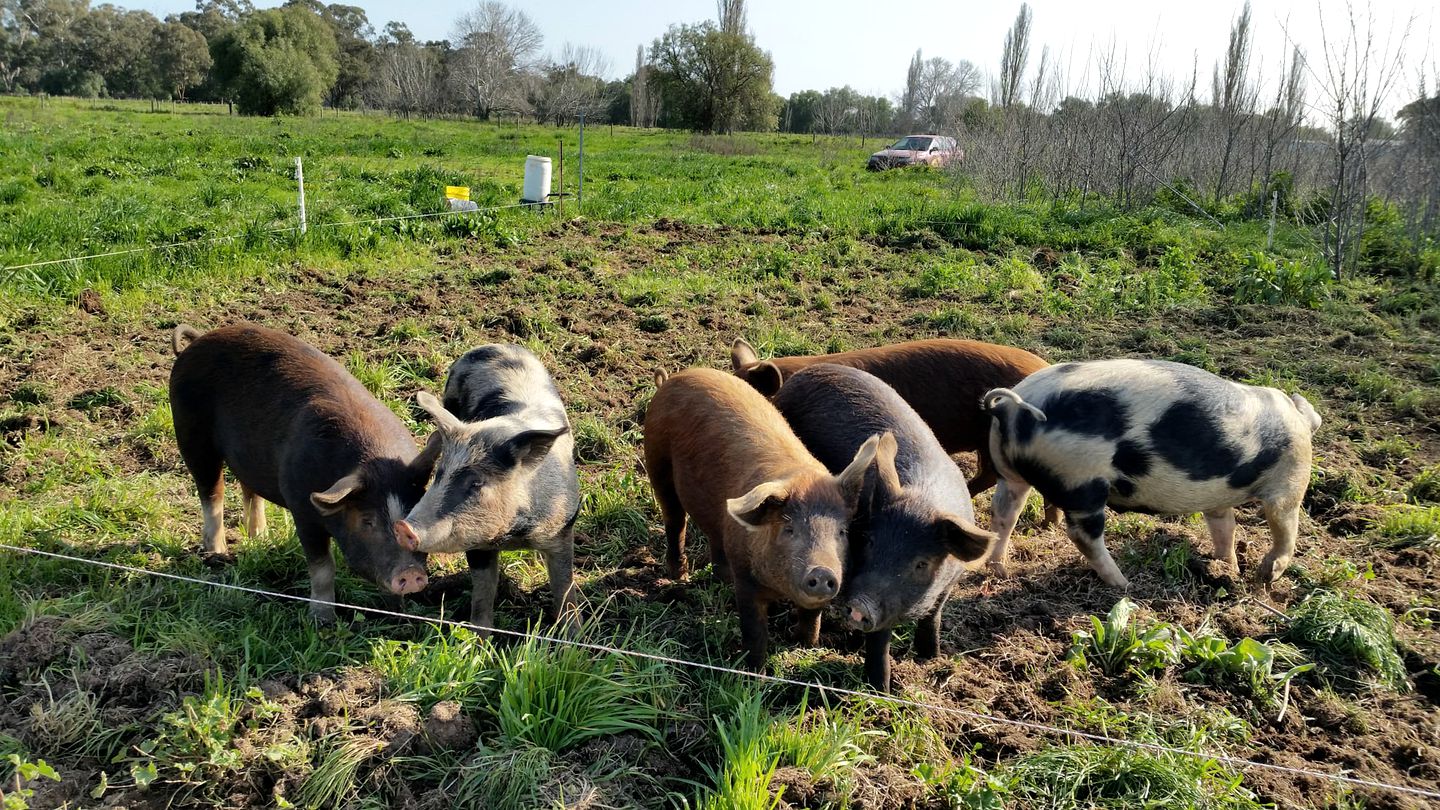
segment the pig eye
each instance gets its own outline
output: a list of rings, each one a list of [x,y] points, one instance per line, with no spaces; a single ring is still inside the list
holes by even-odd
[[[921,560],[916,563],[915,570],[918,573],[924,573],[929,570],[930,564],[928,560]]]
[[[782,531],[782,535],[793,535],[795,531],[793,525],[787,523],[783,526]]]
[[[367,515],[362,515],[360,522],[363,528],[370,529],[374,528],[376,525],[376,521],[373,515]]]

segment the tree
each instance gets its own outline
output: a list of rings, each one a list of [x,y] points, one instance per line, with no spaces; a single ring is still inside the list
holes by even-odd
[[[454,36],[457,48],[451,68],[451,79],[478,118],[488,120],[496,111],[525,111],[528,107],[525,96],[525,79],[543,42],[541,31],[523,11],[510,8],[495,0],[482,0],[477,7],[456,19]]]
[[[149,50],[154,33],[161,24],[151,13],[143,11],[126,11],[108,3],[91,10],[76,21],[74,29],[79,53],[74,64],[85,73],[101,77],[105,94],[120,97],[136,97],[147,94],[153,77]]]
[[[187,98],[197,101],[222,101],[228,96],[212,69],[217,45],[226,34],[239,25],[242,19],[255,11],[249,0],[197,0],[195,11],[184,12],[167,17],[167,22],[178,22],[198,32],[205,38],[212,60],[212,68],[200,84],[187,92]]]
[[[911,126],[918,116],[919,106],[920,83],[924,62],[921,50],[917,49],[908,67],[905,88],[899,100],[899,114],[903,124],[907,128]]]
[[[647,127],[654,125],[659,115],[659,98],[651,94],[650,69],[645,60],[645,49],[643,45],[637,45],[635,71],[631,80],[631,99],[629,107],[630,118],[629,122],[632,126]]]
[[[594,48],[572,45],[567,43],[562,50],[560,57],[543,68],[540,76],[533,86],[529,99],[538,120],[557,124],[577,120],[582,114],[593,119],[608,105],[603,96],[604,81],[600,76],[608,67],[602,54]]]
[[[1320,15],[1322,38],[1321,62],[1316,67],[1322,107],[1332,130],[1329,213],[1321,225],[1322,247],[1337,280],[1357,259],[1365,228],[1365,202],[1368,191],[1368,151],[1373,122],[1378,118],[1381,106],[1400,74],[1404,48],[1411,26],[1404,26],[1398,43],[1377,43],[1378,33],[1372,9],[1363,21],[1357,17],[1356,9],[1348,4],[1341,35],[1332,39],[1325,15]]]
[[[705,132],[729,132],[742,125],[775,127],[777,114],[772,98],[773,60],[756,45],[751,35],[727,32],[708,21],[697,25],[673,25],[651,47],[652,81],[661,96],[663,107],[678,125]]]
[[[327,5],[317,0],[290,0],[287,5],[304,5],[329,25],[336,40],[338,51],[338,72],[336,80],[326,93],[326,100],[332,108],[353,107],[358,102],[361,91],[368,80],[376,58],[373,41],[375,33],[364,10],[357,6],[336,3]]]
[[[325,94],[338,76],[338,49],[331,27],[306,6],[292,5],[252,13],[240,25],[223,35],[213,49],[215,74],[235,100],[238,109],[242,114],[271,116],[279,114],[310,115],[318,112]]]
[[[88,0],[4,0],[0,17],[6,31],[8,67],[6,72],[14,72],[14,84],[55,94],[98,95],[103,88],[103,79],[80,64],[83,52],[78,28],[89,11]]]
[[[1000,76],[1000,106],[1007,108],[1013,106],[1019,99],[1022,77],[1028,60],[1031,23],[1031,12],[1027,4],[1022,3],[1014,23],[1007,33],[1003,47]]]
[[[1212,100],[1221,128],[1222,155],[1216,179],[1215,197],[1218,201],[1225,193],[1236,146],[1253,115],[1257,93],[1249,81],[1249,70],[1252,48],[1251,33],[1251,8],[1248,0],[1232,26],[1224,61],[1215,66],[1212,82]]]
[[[170,22],[157,27],[152,34],[150,48],[153,88],[172,98],[184,100],[186,90],[199,85],[204,81],[212,65],[212,60],[207,43],[200,33],[179,22]]]
[[[794,133],[808,133],[817,132],[817,112],[822,100],[822,94],[812,89],[791,94],[787,101],[783,115],[782,130]]]
[[[403,24],[390,23],[386,29],[378,49],[377,63],[373,72],[368,94],[371,104],[405,116],[435,112],[439,109],[443,86],[441,58],[434,50],[421,46]]]

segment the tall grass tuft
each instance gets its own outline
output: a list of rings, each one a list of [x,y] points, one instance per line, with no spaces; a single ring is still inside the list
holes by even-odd
[[[444,631],[434,629],[426,639],[416,641],[376,640],[372,647],[371,663],[384,677],[393,698],[417,702],[423,711],[442,701],[454,701],[471,711],[493,703],[500,688],[501,662],[495,647],[463,627]]]
[[[668,714],[664,707],[675,688],[675,679],[667,666],[655,662],[610,654],[598,656],[589,650],[531,639],[508,652],[501,667],[505,681],[500,693],[497,712],[502,735],[514,741],[524,741],[556,753],[589,739],[635,732],[657,743],[663,740],[659,725]]]
[[[1054,747],[1022,756],[1003,773],[1009,797],[1017,808],[1113,808],[1117,810],[1137,808],[1233,808],[1246,810],[1263,807],[1252,793],[1241,786],[1241,777],[1213,760],[1186,756],[1157,756],[1128,748],[1079,745]]]
[[[1407,689],[1406,670],[1394,642],[1394,619],[1383,607],[1332,588],[1317,588],[1309,593],[1291,615],[1292,622],[1287,632],[1288,639],[1310,650],[1321,665],[1323,674],[1338,685],[1354,688],[1372,680],[1398,690]]]

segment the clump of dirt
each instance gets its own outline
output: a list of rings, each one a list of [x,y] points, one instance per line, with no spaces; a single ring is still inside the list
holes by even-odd
[[[459,703],[452,701],[442,701],[433,706],[424,721],[422,731],[423,747],[428,751],[455,751],[464,750],[474,745],[479,735],[473,720],[464,714]]]

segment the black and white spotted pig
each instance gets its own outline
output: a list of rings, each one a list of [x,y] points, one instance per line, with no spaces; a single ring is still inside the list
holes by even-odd
[[[983,404],[992,413],[991,450],[1002,478],[993,499],[992,529],[1000,536],[987,562],[995,573],[1004,576],[1008,542],[1027,494],[1032,486],[1065,512],[1067,533],[1106,583],[1121,588],[1128,584],[1103,545],[1106,504],[1117,510],[1170,514],[1203,513],[1214,544],[1214,556],[1236,567],[1234,506],[1260,500],[1272,534],[1272,546],[1255,574],[1266,585],[1281,576],[1294,554],[1301,501],[1310,476],[1311,437],[1322,421],[1308,400],[1270,388],[1238,384],[1193,367],[1165,361],[1123,359],[1061,364],[1036,372],[1011,389],[999,388],[986,393]]]
[[[427,392],[418,393],[416,402],[434,418],[441,447],[434,480],[419,502],[394,527],[403,547],[428,553],[465,551],[472,575],[471,622],[492,628],[499,577],[498,555],[501,550],[532,549],[539,551],[547,565],[555,619],[573,628],[578,619],[573,590],[573,527],[581,501],[569,421],[556,387],[541,362],[525,348],[511,344],[492,344],[473,349],[454,363],[448,373],[443,404]]]

